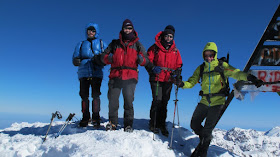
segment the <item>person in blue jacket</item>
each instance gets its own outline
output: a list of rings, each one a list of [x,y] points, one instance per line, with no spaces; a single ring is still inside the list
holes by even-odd
[[[100,32],[98,24],[92,23],[88,23],[85,29],[87,40],[82,41],[78,43],[75,49],[72,59],[74,65],[78,67],[78,76],[80,83],[80,90],[79,94],[82,100],[82,109],[83,117],[79,125],[85,128],[90,120],[89,101],[89,89],[91,85],[92,92],[91,92],[93,100],[92,101],[92,121],[95,127],[100,127],[100,114],[99,116],[100,108],[100,96],[101,94],[100,89],[103,77],[103,66],[95,64],[91,61],[95,55],[102,53],[107,46],[101,39],[99,39]]]

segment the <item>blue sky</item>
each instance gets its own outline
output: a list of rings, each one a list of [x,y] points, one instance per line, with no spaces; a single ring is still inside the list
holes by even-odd
[[[31,121],[23,115],[28,115],[33,119],[48,122],[52,112],[59,110],[65,117],[70,113],[76,113],[79,119],[81,115],[81,109],[79,93],[79,83],[77,75],[77,67],[72,66],[72,55],[75,47],[78,42],[85,39],[84,27],[90,22],[98,23],[101,31],[100,36],[104,42],[110,43],[112,39],[117,39],[123,22],[127,17],[132,21],[142,43],[147,50],[154,42],[155,35],[167,25],[171,24],[176,28],[175,41],[183,60],[183,79],[185,80],[192,75],[196,67],[202,63],[202,50],[206,43],[210,41],[216,42],[218,49],[218,57],[225,56],[228,51],[230,55],[230,64],[242,70],[247,62],[279,4],[280,0],[253,1],[254,3],[241,0],[231,1],[218,0],[210,1],[168,1],[164,0],[158,1],[116,1],[112,0],[106,1],[92,1],[88,0],[78,1],[39,1],[35,0],[21,1],[10,0],[12,1],[0,1],[0,44],[1,71],[0,88],[0,112],[6,112],[1,116],[8,121]],[[275,93],[260,93],[252,102],[248,94],[245,101],[241,101],[234,99],[217,127],[228,129],[234,127],[251,128],[260,130],[280,126],[279,111],[279,96]],[[135,113],[135,118],[149,118],[149,113],[152,97],[147,73],[144,68],[140,67],[139,82],[136,88],[134,105]],[[198,94],[201,85],[197,84],[193,89],[178,90],[180,124],[189,129],[190,119],[199,99]],[[109,66],[104,69],[104,78],[101,90],[101,115],[108,119],[108,102],[107,98]],[[174,109],[174,89],[173,89],[168,107],[168,120],[172,121]],[[123,117],[123,99],[120,95],[120,103],[119,116]],[[234,80],[229,80],[234,84]]]

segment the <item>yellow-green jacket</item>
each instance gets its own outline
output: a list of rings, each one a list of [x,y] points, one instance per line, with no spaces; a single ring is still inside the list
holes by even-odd
[[[201,89],[203,92],[203,94],[208,94],[213,93],[211,94],[218,93],[226,85],[223,80],[219,72],[212,72],[210,73],[203,73],[201,84]],[[227,63],[223,61],[224,72],[224,76],[227,77],[231,77],[237,80],[242,80],[247,81],[247,73],[245,73],[233,67]],[[214,60],[210,63],[209,63],[205,61],[205,64],[203,72],[208,72],[213,71],[216,66],[218,66],[219,62],[217,58],[217,48],[215,43],[211,42],[208,42],[203,51],[208,50],[212,50],[216,52],[215,55]],[[200,102],[200,103],[204,104],[208,106],[223,105],[225,102],[225,97],[223,96],[214,96],[210,98],[210,103],[207,101],[206,96],[203,96]],[[191,77],[187,80],[189,81],[184,81],[184,86],[182,87],[183,89],[187,88],[191,88],[196,84],[199,82],[200,78],[199,73],[200,75],[200,66],[198,66]]]

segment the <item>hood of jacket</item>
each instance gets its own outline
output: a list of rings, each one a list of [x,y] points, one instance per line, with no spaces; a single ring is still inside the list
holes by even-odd
[[[205,46],[202,52],[202,56],[205,63],[205,65],[209,65],[209,63],[206,61],[205,61],[203,53],[207,50],[215,51],[215,55],[214,58],[210,64],[211,66],[217,66],[219,61],[218,60],[217,56],[218,50],[216,44],[213,42],[208,42]]]
[[[93,26],[96,30],[95,38],[97,38],[95,39],[99,38],[100,31],[99,28],[98,24],[94,23],[90,23],[88,24],[87,24],[85,28],[85,32],[86,38],[88,38],[87,31],[87,29],[91,26]]]

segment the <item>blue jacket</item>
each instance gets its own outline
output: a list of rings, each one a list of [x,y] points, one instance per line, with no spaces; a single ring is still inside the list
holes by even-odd
[[[102,50],[101,43],[101,39],[99,39],[99,33],[100,33],[99,29],[98,24],[93,23],[89,23],[86,27],[85,30],[85,34],[87,39],[87,28],[91,26],[93,26],[96,30],[96,32],[95,39],[91,41],[87,40],[82,41],[78,43],[75,49],[72,59],[72,61],[76,58],[80,58],[81,60],[81,62],[78,69],[78,77],[79,79],[85,77],[96,77],[103,78],[103,70],[102,72],[103,66],[94,65],[91,60],[94,56],[95,55],[100,54]],[[103,45],[103,51],[106,49],[107,45],[107,44],[102,41]]]

